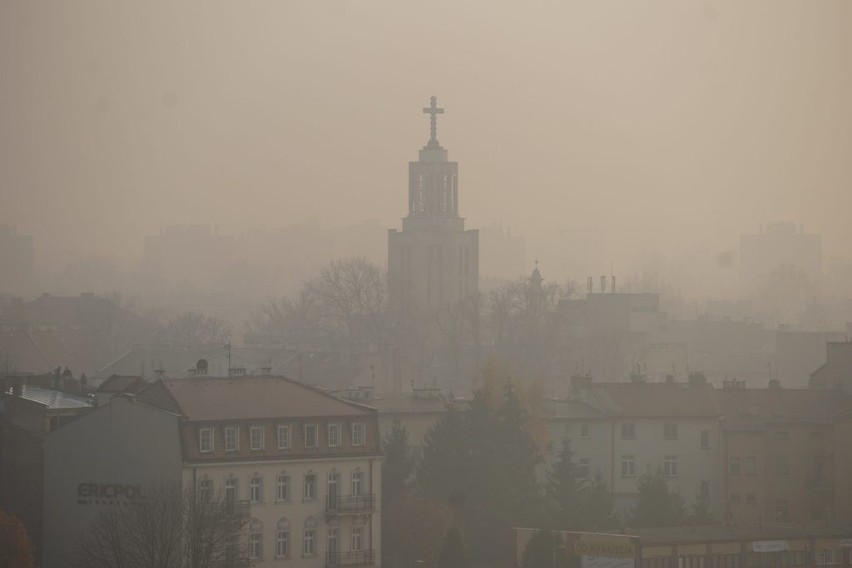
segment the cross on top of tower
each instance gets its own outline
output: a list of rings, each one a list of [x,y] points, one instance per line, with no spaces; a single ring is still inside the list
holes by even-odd
[[[430,107],[425,107],[422,112],[430,115],[430,144],[437,144],[437,114],[444,114],[444,109],[437,106],[437,96],[432,96],[430,100]]]

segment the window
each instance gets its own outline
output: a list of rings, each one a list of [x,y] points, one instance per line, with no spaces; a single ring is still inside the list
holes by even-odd
[[[363,550],[364,538],[364,526],[353,526],[351,532],[351,550],[356,552]]]
[[[729,457],[729,475],[741,475],[741,463],[739,457]]]
[[[745,495],[745,502],[748,504],[755,504],[756,502],[756,494],[753,492],[747,492]]]
[[[328,447],[337,447],[340,445],[340,441],[341,425],[338,423],[333,423],[328,425]]]
[[[285,450],[290,448],[290,429],[289,425],[278,425],[277,430],[277,435],[278,449]]]
[[[252,504],[257,504],[262,502],[262,495],[263,479],[259,474],[255,473],[252,477],[250,481],[250,500]]]
[[[364,473],[360,470],[355,470],[352,475],[352,495],[356,496],[364,494]]]
[[[710,432],[707,430],[701,430],[700,433],[700,449],[710,449],[710,443],[709,439]]]
[[[636,469],[635,456],[633,455],[622,455],[621,472],[623,477],[634,477]]]
[[[781,440],[788,440],[790,439],[790,435],[789,431],[776,431],[775,434],[775,438]]]
[[[789,504],[787,499],[776,499],[775,504],[775,521],[789,521]]]
[[[310,473],[305,475],[304,482],[304,500],[312,500],[316,499],[316,490],[317,478],[316,474]]]
[[[212,500],[213,492],[213,481],[209,477],[205,476],[199,480],[198,487],[199,500],[203,503],[208,503]]]
[[[306,448],[312,448],[317,447],[317,424],[305,424],[304,429],[304,444]]]
[[[621,439],[635,439],[635,423],[621,423]]]
[[[250,525],[249,544],[249,558],[252,560],[257,560],[262,558],[262,526],[260,522],[256,520],[253,520]]]
[[[590,436],[589,429],[589,425],[587,424],[581,424],[579,427],[579,437],[582,438],[589,438]]]
[[[316,521],[310,516],[305,522],[303,544],[303,556],[312,556],[316,554]]]
[[[678,457],[675,455],[665,455],[663,461],[663,474],[667,477],[678,477]]]
[[[676,440],[678,437],[677,424],[673,423],[665,423],[663,431],[663,438],[666,440]]]
[[[329,472],[327,477],[328,501],[330,505],[334,504],[336,505],[339,501],[338,497],[339,493],[338,489],[339,481],[339,474],[335,469]]]
[[[789,459],[785,456],[776,456],[775,461],[775,476],[784,476],[789,474]]]
[[[213,450],[214,434],[212,428],[201,428],[199,431],[199,451],[203,453],[212,452]]]
[[[339,542],[339,528],[336,526],[329,526],[327,530],[327,549],[330,565],[337,565],[339,562],[339,555],[340,551]]]
[[[740,502],[740,494],[737,492],[731,492],[730,495],[730,502],[733,504],[739,504]]]
[[[233,452],[238,451],[238,427],[233,426],[229,426],[224,428],[224,436],[225,450],[228,452]]]
[[[577,464],[576,471],[576,475],[577,479],[588,479],[590,475],[590,458],[579,458]]]
[[[710,485],[709,481],[703,480],[700,483],[700,489],[699,493],[700,497],[705,499],[709,497],[709,489]]]
[[[744,463],[745,469],[745,474],[750,475],[757,475],[757,461],[756,457],[752,456],[747,456]]]
[[[276,543],[276,558],[282,558],[289,556],[290,525],[286,518],[282,518],[277,522]]]
[[[365,423],[352,423],[352,442],[353,446],[365,446]]]
[[[259,426],[252,426],[250,429],[250,446],[251,450],[255,451],[264,449],[264,432],[263,427]]]
[[[229,476],[225,481],[225,498],[227,502],[235,502],[238,498],[238,478],[233,476]]]
[[[290,476],[283,472],[278,475],[277,480],[277,484],[276,501],[290,501]]]

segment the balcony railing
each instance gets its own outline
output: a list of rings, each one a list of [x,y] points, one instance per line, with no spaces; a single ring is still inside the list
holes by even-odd
[[[326,568],[343,567],[367,567],[375,565],[375,550],[366,550],[342,552],[326,552]]]
[[[375,494],[360,494],[358,495],[335,495],[327,497],[326,513],[331,514],[361,514],[374,512],[375,508]]]

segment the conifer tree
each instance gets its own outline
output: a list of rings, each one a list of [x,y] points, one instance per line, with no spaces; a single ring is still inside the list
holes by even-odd
[[[555,462],[548,473],[545,489],[547,508],[546,514],[547,520],[552,527],[563,530],[578,530],[585,487],[577,478],[570,438],[567,434],[563,437],[561,450]]]

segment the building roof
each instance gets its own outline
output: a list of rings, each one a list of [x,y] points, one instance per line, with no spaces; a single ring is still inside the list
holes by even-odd
[[[852,397],[836,390],[772,388],[753,389],[745,388],[716,388],[714,395],[724,416],[723,427],[731,429],[747,429],[762,428],[771,423],[809,423],[830,422],[833,416],[852,406]]]
[[[266,376],[242,376],[231,378],[200,377],[181,379],[162,379],[140,392],[138,398],[142,401],[179,413],[191,421],[208,421],[275,418],[280,417],[297,418],[321,416],[334,416],[338,417],[371,415],[375,410],[362,405],[342,400],[316,389],[282,377]]]
[[[684,383],[632,383],[593,383],[583,399],[589,404],[613,416],[633,418],[710,418],[717,417],[721,414],[715,402],[712,388],[704,385],[695,386]]]
[[[572,400],[560,399],[558,400],[547,400],[546,406],[551,418],[557,419],[561,418],[570,419],[594,419],[607,418],[605,413],[582,401],[578,400]]]
[[[89,399],[79,396],[52,389],[48,389],[32,385],[23,385],[21,398],[41,404],[51,410],[58,409],[74,409],[90,407],[91,403]]]

